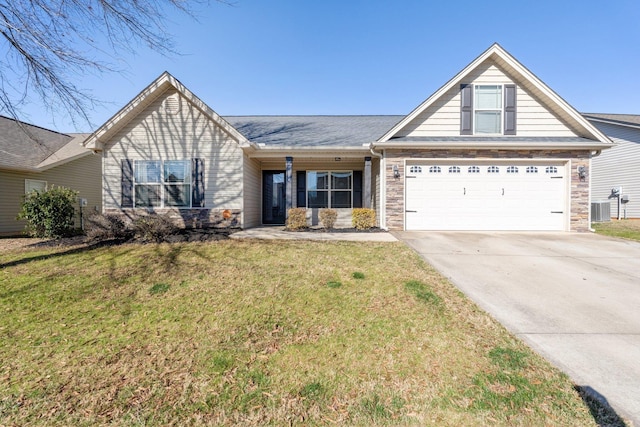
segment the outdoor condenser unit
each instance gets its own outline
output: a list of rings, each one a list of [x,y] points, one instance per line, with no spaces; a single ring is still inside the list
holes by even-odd
[[[611,221],[610,205],[610,201],[596,201],[591,203],[591,222],[606,222]]]

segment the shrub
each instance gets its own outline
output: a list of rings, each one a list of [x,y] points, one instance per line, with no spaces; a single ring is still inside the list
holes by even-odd
[[[333,229],[337,219],[337,211],[333,209],[325,209],[319,209],[319,219],[322,226],[326,229]]]
[[[150,241],[161,242],[165,240],[170,236],[178,232],[178,228],[167,215],[150,214],[136,218],[133,223],[133,229],[136,236],[143,241]]]
[[[79,192],[63,187],[52,187],[42,191],[34,190],[24,196],[24,200],[22,204],[18,219],[23,219],[27,221],[26,231],[32,236],[42,238],[58,238],[70,235],[73,230],[75,209],[74,206]]]
[[[85,218],[85,231],[86,235],[89,239],[98,241],[107,240],[127,240],[133,237],[133,230],[127,226],[120,216],[111,214],[90,213]]]
[[[288,215],[286,225],[288,229],[294,230],[298,230],[307,228],[306,209],[304,208],[292,208],[288,210]]]
[[[357,229],[362,230],[374,228],[376,224],[375,210],[368,208],[354,208],[352,211],[352,226]]]

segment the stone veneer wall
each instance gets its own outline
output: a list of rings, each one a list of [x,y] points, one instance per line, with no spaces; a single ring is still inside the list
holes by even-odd
[[[390,150],[385,150],[386,167],[384,172],[386,184],[386,200],[384,201],[386,210],[386,225],[389,230],[404,230],[404,193],[405,160],[414,159],[439,159],[466,160],[475,159],[479,160],[502,159],[524,160],[529,159],[571,159],[570,183],[571,194],[570,231],[584,232],[590,230],[589,215],[589,176],[583,182],[579,178],[577,170],[579,166],[585,166],[590,174],[589,166],[590,152],[585,150],[567,151],[539,150]],[[400,178],[394,178],[392,169],[395,164],[399,168]]]
[[[133,222],[136,218],[155,214],[168,216],[179,228],[241,228],[241,210],[207,209],[188,209],[166,208],[151,209],[141,208],[133,209],[105,209],[103,214],[111,214],[121,216],[125,222],[129,223]]]

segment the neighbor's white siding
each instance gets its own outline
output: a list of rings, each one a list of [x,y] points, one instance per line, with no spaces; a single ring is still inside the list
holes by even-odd
[[[244,168],[243,191],[244,196],[243,217],[243,227],[248,228],[260,226],[262,221],[261,217],[262,195],[262,175],[259,161],[255,159],[251,159],[245,153],[244,158]]]
[[[627,218],[640,218],[640,129],[623,126],[592,121],[596,127],[614,141],[615,146],[602,152],[599,156],[592,158],[591,183],[591,201],[611,201],[611,214],[613,218],[617,218],[617,198],[609,198],[613,187],[623,187],[623,194],[628,195],[630,200],[626,207]],[[624,211],[621,207],[621,217],[624,217]]]
[[[121,201],[121,159],[142,160],[159,160],[204,158],[205,188],[205,207],[213,209],[242,209],[243,175],[243,153],[239,145],[204,114],[175,90],[171,89],[163,93],[110,140],[106,142],[103,160],[104,178],[103,204],[105,209],[119,208]]]
[[[46,181],[48,186],[52,185],[70,188],[79,192],[79,197],[87,199],[88,205],[86,210],[101,210],[100,155],[89,155],[39,173],[31,173],[7,171],[0,171],[0,183],[2,183],[2,197],[0,197],[0,233],[17,233],[24,230],[25,222],[16,220],[25,192],[25,179]],[[75,221],[76,226],[80,228],[80,219],[78,214]]]
[[[493,62],[488,60],[470,73],[462,82],[466,84],[517,84],[517,136],[534,137],[572,137],[577,135],[571,129],[520,84],[507,74]],[[427,136],[460,136],[460,85],[455,85],[398,133],[398,136],[422,137]]]

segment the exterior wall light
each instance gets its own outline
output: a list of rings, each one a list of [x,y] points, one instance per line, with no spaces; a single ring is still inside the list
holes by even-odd
[[[395,178],[400,178],[400,174],[399,169],[397,165],[393,165],[392,169],[394,177]]]
[[[579,166],[577,169],[579,179],[582,181],[583,181],[586,179],[587,175],[587,168],[584,166]]]

